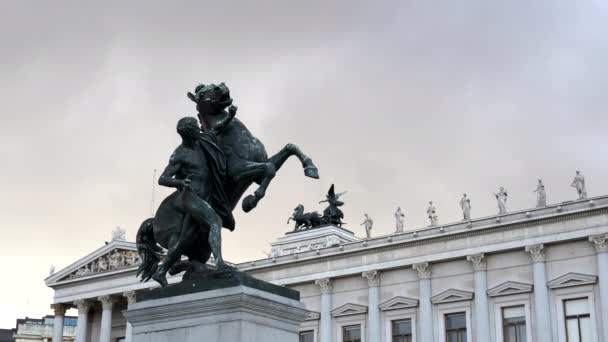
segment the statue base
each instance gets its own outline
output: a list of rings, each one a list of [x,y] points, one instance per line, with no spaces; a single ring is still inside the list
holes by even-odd
[[[237,271],[227,271],[229,273],[215,272],[202,276],[196,277],[162,288],[140,291],[136,293],[137,302],[129,305],[124,314],[132,327],[132,342],[161,342],[170,341],[193,342],[248,342],[252,341],[277,342],[297,342],[299,338],[299,326],[310,314],[299,300],[299,292],[259,280]]]

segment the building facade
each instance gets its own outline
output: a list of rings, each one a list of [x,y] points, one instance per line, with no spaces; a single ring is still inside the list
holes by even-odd
[[[272,244],[273,250],[269,257],[235,265],[241,270],[261,279],[298,290],[310,313],[308,320],[301,325],[301,341],[306,342],[422,342],[467,341],[608,342],[608,195],[493,216],[413,230],[361,240],[345,229],[329,226],[288,234]],[[78,309],[77,342],[105,342],[130,341],[130,328],[121,312],[135,299],[134,291],[158,285],[154,283],[140,283],[135,275],[138,262],[134,243],[120,240],[113,241],[46,279],[47,285],[54,289],[53,307],[60,318],[70,306]],[[56,326],[56,337],[63,330]],[[179,277],[172,277],[169,282],[179,281]]]
[[[11,337],[13,342],[46,342],[59,341],[52,339],[55,323],[55,316],[49,315],[39,319],[26,317],[22,319],[17,319],[16,326],[12,331]],[[77,317],[66,316],[62,318],[63,333],[61,341],[66,342],[73,342],[75,339],[75,331],[77,324]]]

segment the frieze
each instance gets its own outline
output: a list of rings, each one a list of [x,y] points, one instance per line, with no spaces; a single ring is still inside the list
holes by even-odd
[[[88,263],[66,277],[69,279],[79,278],[85,276],[117,270],[138,265],[141,263],[141,259],[136,251],[114,249],[108,253]]]

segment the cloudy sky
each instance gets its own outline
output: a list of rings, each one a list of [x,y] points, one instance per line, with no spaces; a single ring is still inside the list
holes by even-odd
[[[269,243],[291,228],[284,223],[298,202],[313,210],[332,182],[339,191],[346,190],[344,211],[350,228],[360,235],[364,211],[375,220],[375,236],[394,230],[393,212],[399,204],[405,210],[408,230],[425,226],[427,200],[436,201],[440,223],[460,220],[458,201],[464,191],[471,197],[474,218],[497,212],[492,192],[502,185],[510,191],[509,210],[533,207],[536,178],[544,178],[550,204],[575,199],[575,190],[569,187],[576,168],[586,176],[590,196],[608,194],[608,7],[604,1],[401,1],[232,1],[122,2],[0,1],[0,155],[3,165],[0,181],[0,264],[3,273],[0,289],[0,327],[13,327],[16,317],[47,315],[53,294],[42,282],[52,264],[60,269],[104,244],[117,224],[125,227],[133,240],[138,226],[151,212],[153,169],[162,169],[179,140],[174,127],[180,117],[194,114],[194,104],[184,95],[200,82],[226,81],[239,108],[238,116],[265,145],[271,155],[288,143],[296,143],[313,158],[321,172],[321,180],[306,179],[296,159],[285,164],[257,209],[247,215],[236,209],[237,231],[225,234],[225,257],[231,261],[262,259]],[[155,195],[156,204],[170,191],[157,188]]]

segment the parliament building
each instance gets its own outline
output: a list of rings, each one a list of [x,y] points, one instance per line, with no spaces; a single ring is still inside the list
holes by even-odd
[[[608,195],[447,224],[443,224],[365,239],[357,237],[347,229],[331,225],[287,233],[272,243],[272,253],[268,258],[236,264],[237,268],[260,279],[297,290],[310,315],[300,327],[301,342],[573,342],[608,342]],[[135,291],[158,286],[155,282],[142,283],[135,277],[139,260],[134,243],[117,238],[47,278],[45,283],[54,290],[53,307],[56,315],[55,322],[61,322],[67,308],[77,308],[78,318],[75,333],[77,342],[115,342],[130,341],[132,328],[122,314],[135,299]],[[64,327],[55,323],[53,341],[60,341]],[[169,282],[179,281],[181,277],[175,275]]]

